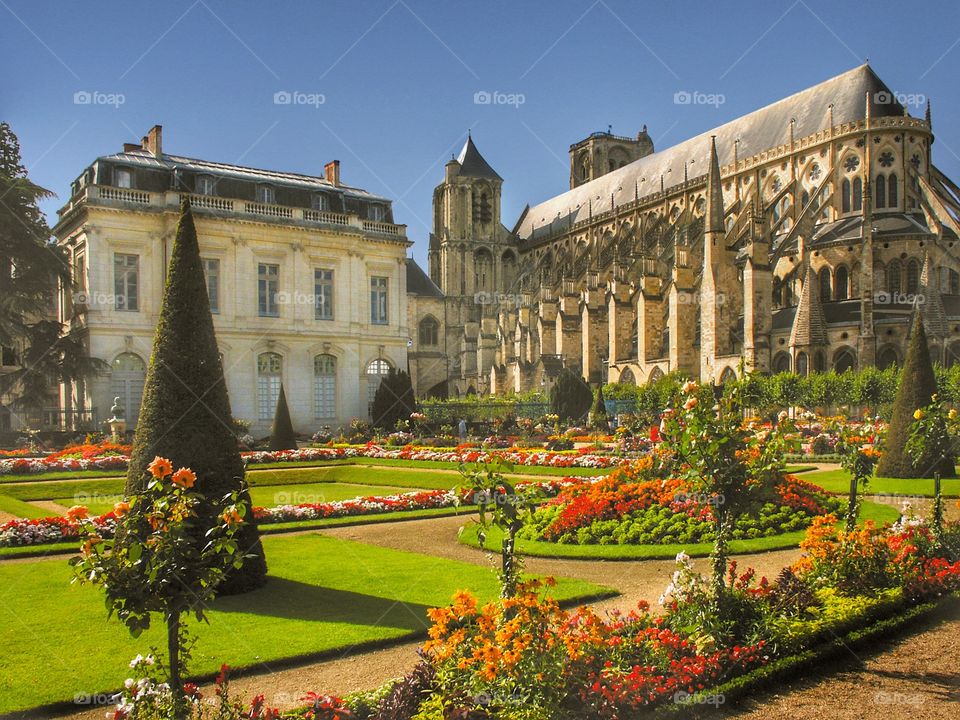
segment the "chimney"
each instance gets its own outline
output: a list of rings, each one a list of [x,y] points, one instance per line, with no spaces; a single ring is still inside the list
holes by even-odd
[[[142,149],[150,153],[155,157],[159,158],[162,153],[162,125],[154,125],[142,139]]]
[[[135,143],[123,143],[123,153],[133,153],[141,151],[143,148],[141,144]]]
[[[326,163],[324,167],[324,174],[326,180],[336,186],[340,186],[340,160],[333,160],[333,161]]]

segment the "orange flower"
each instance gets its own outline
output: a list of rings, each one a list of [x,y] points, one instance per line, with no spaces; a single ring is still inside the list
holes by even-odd
[[[232,505],[223,512],[222,517],[225,524],[230,525],[238,524],[242,522],[242,517],[235,505]]]
[[[170,474],[173,471],[172,464],[168,459],[157,456],[147,468],[154,478],[160,479]]]
[[[121,517],[128,513],[130,509],[130,504],[125,501],[120,501],[114,504],[113,511],[116,517]]]
[[[196,476],[194,472],[187,468],[181,468],[172,475],[172,483],[176,486],[186,489],[192,488],[196,481]]]
[[[81,520],[88,517],[89,512],[87,507],[80,505],[75,505],[67,510],[66,515],[70,520]]]
[[[83,555],[90,555],[95,547],[103,542],[102,538],[98,536],[91,536],[85,541],[83,545],[82,550]]]

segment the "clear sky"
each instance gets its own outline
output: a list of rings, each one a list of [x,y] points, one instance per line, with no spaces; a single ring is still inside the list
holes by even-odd
[[[591,0],[516,1],[413,0],[264,2],[201,0],[67,2],[63,0],[0,0],[0,41],[5,61],[0,87],[0,117],[13,125],[32,179],[60,195],[43,206],[52,221],[73,180],[94,157],[119,150],[124,141],[137,141],[152,124],[163,124],[166,152],[273,169],[320,174],[326,160],[341,159],[343,181],[393,198],[396,221],[407,224],[415,256],[422,262],[430,229],[432,188],[441,180],[444,162],[463,144],[469,127],[481,152],[504,179],[504,223],[511,227],[523,208],[568,188],[568,146],[591,132],[608,129],[629,136],[645,124],[660,149],[861,64],[866,59],[893,90],[916,102],[910,113],[923,116],[922,99],[932,98],[936,164],[955,180],[960,180],[960,3],[821,0],[720,2]],[[277,92],[298,93],[290,104],[274,103]],[[75,93],[90,93],[91,103],[77,104]]]

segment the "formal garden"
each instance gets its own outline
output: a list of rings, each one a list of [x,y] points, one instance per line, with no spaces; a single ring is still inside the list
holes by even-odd
[[[566,370],[544,396],[417,401],[405,372],[390,373],[377,392],[372,419],[297,438],[281,390],[271,437],[254,439],[231,414],[209,310],[190,207],[183,205],[138,425],[132,438],[93,436],[53,448],[33,436],[0,454],[0,584],[5,610],[0,626],[8,643],[0,664],[0,716],[67,715],[95,703],[112,718],[350,718],[382,720],[636,718],[715,709],[823,664],[843,649],[870,646],[954,601],[960,586],[960,481],[956,477],[960,374],[931,366],[918,310],[904,368],[800,376],[748,374],[721,387],[669,376],[647,386],[590,386]],[[267,691],[241,697],[229,687],[237,674],[268,689],[275,673],[412,642],[420,643],[418,657],[338,695],[311,684],[281,703]],[[434,539],[411,547],[351,539],[336,530],[384,528],[387,539],[413,526],[426,536],[453,522],[462,528],[445,548]],[[671,565],[656,581],[655,601],[621,594],[621,574],[664,559]],[[533,571],[547,561],[561,563],[559,577]],[[604,567],[606,582],[585,570]]]

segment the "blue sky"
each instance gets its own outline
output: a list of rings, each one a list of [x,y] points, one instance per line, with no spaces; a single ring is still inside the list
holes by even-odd
[[[393,198],[397,222],[407,223],[417,259],[424,259],[431,218],[431,193],[443,175],[443,163],[462,145],[469,127],[481,152],[504,179],[504,223],[511,227],[524,206],[561,192],[568,187],[568,146],[595,130],[630,135],[646,123],[657,147],[663,148],[869,60],[878,74],[897,92],[934,101],[935,161],[953,179],[960,179],[960,103],[956,81],[960,64],[960,6],[953,0],[907,4],[885,0],[863,3],[805,0],[778,2],[626,2],[615,0],[557,0],[553,2],[383,0],[374,2],[259,2],[212,0],[83,3],[37,0],[0,0],[0,42],[9,63],[0,87],[0,117],[12,123],[32,178],[61,197],[43,205],[51,219],[68,191],[70,181],[97,155],[118,151],[124,141],[137,141],[155,122],[163,125],[166,152],[319,175],[326,160],[341,159],[343,181]],[[713,94],[713,104],[677,104],[677,92]],[[304,104],[275,105],[274,94],[283,91],[301,93]],[[75,104],[76,92],[100,93],[98,104]],[[476,94],[495,93],[501,102],[476,103]]]

